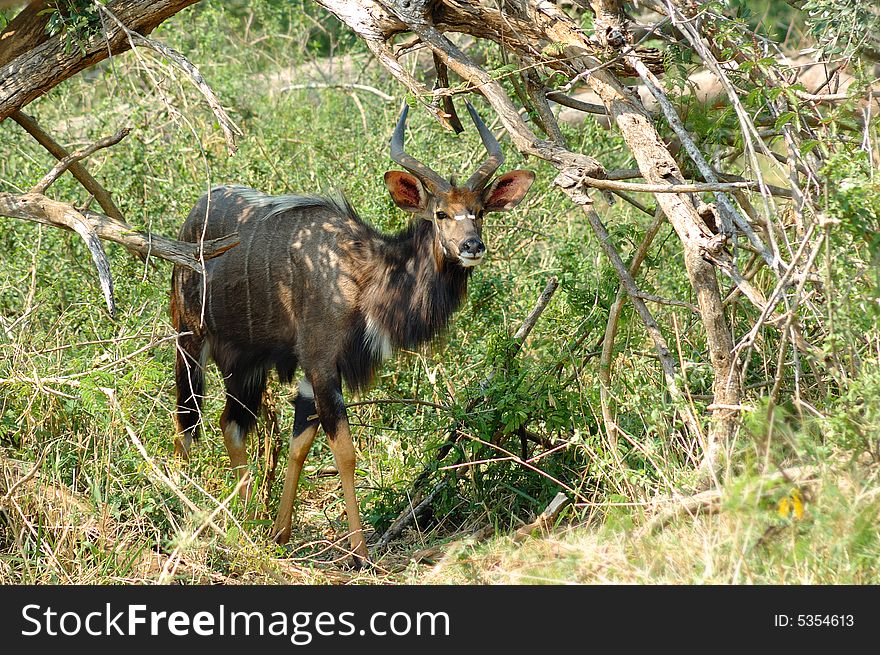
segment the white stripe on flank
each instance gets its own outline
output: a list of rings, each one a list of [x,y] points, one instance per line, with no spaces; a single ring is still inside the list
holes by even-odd
[[[249,274],[250,253],[256,234],[256,230],[253,230],[244,254],[244,280],[246,300],[246,322],[248,330],[249,343],[253,343],[253,329],[252,310],[250,286],[251,282]]]
[[[269,282],[272,280],[271,271],[271,261],[270,259],[271,249],[267,247],[264,251],[265,258],[264,277],[262,282],[266,292],[265,319],[265,323],[270,324],[274,315],[274,311],[275,307],[273,301],[273,285]]]
[[[367,348],[381,361],[388,359],[392,353],[392,345],[390,336],[373,317],[367,315],[364,336],[364,341]]]

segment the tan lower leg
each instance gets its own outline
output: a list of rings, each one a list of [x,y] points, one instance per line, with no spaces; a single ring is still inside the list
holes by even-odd
[[[352,551],[365,561],[368,556],[365,539],[355,492],[354,476],[356,457],[347,420],[343,419],[338,423],[335,436],[329,441],[341,479],[350,534]]]
[[[184,460],[188,460],[192,442],[192,437],[188,434],[179,433],[175,438],[174,443],[174,454],[180,457]]]
[[[251,497],[253,482],[252,477],[248,469],[247,453],[245,436],[238,424],[233,421],[225,422],[221,420],[225,447],[230,459],[231,468],[236,472],[239,485],[239,494],[245,506],[248,507]]]
[[[291,437],[289,448],[288,462],[282,495],[277,516],[274,523],[272,533],[276,541],[281,544],[287,543],[290,537],[293,509],[296,497],[298,485],[304,462],[309,452],[317,432],[318,424],[314,423],[306,428],[301,434]]]

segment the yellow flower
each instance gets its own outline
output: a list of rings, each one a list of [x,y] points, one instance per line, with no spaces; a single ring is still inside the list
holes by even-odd
[[[795,488],[786,496],[780,499],[777,508],[778,515],[782,518],[787,518],[790,516],[797,520],[802,519],[804,514],[804,504],[799,490]]]
[[[778,503],[778,513],[781,518],[787,518],[789,514],[790,510],[790,504],[789,497],[785,495]]]
[[[795,519],[802,519],[804,514],[804,507],[802,498],[798,489],[794,489],[791,494],[792,509],[793,513]]]

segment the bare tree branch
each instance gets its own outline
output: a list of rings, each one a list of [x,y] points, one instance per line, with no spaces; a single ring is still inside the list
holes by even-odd
[[[48,187],[52,184],[66,171],[74,164],[88,157],[98,150],[112,146],[118,143],[131,132],[131,128],[126,127],[111,136],[103,138],[66,156],[61,160],[29,191],[34,194],[44,194]]]
[[[90,211],[79,211],[69,205],[38,194],[25,194],[19,195],[0,192],[0,215],[32,221],[55,227],[61,227],[73,230],[73,222],[83,219],[100,239],[117,243],[137,252],[181,265],[201,273],[202,250],[206,260],[219,256],[238,244],[238,234],[232,234],[218,239],[192,243],[178,241],[147,232],[139,231],[124,222]]]
[[[107,191],[89,173],[81,163],[72,161],[68,169],[91,195],[96,199],[106,215],[121,221],[125,220],[123,215],[116,205]],[[59,144],[47,133],[43,130],[33,118],[20,111],[16,111],[10,116],[14,120],[43,146],[49,152],[58,160],[62,160],[69,156],[69,152]]]

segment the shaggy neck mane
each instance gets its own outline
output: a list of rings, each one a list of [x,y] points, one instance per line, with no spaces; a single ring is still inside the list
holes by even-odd
[[[446,327],[451,316],[463,300],[471,270],[448,261],[436,244],[434,224],[429,220],[419,219],[398,235],[382,237],[379,255],[371,264],[362,304],[361,308],[367,320],[375,321],[389,336],[395,347],[412,348],[431,340]]]

